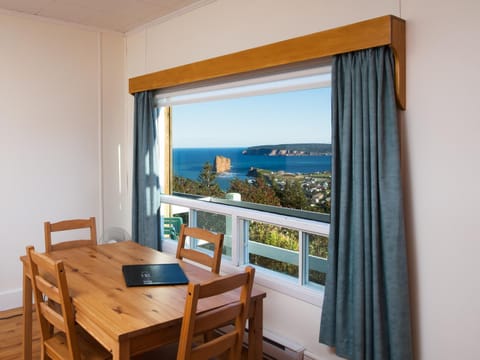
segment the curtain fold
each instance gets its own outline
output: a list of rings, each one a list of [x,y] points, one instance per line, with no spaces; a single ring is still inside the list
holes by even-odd
[[[160,217],[160,195],[157,134],[156,122],[159,112],[155,105],[154,96],[153,92],[149,91],[135,93],[134,126],[134,155],[133,164],[132,217],[132,239],[141,244],[156,249],[160,249],[161,220]]]
[[[354,360],[403,360],[412,359],[409,295],[400,167],[399,131],[394,88],[394,63],[390,47],[380,47],[336,56],[332,67],[332,192],[331,223],[329,241],[329,263],[320,329],[320,342],[335,347],[337,355]]]

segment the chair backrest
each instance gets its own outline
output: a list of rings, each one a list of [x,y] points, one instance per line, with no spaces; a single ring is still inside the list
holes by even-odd
[[[246,319],[247,319],[255,271],[253,267],[247,266],[245,272],[221,277],[202,284],[189,283],[188,288],[185,309],[177,355],[177,360],[189,360],[208,359],[227,353],[230,360],[240,360]],[[208,301],[210,297],[228,292],[239,288],[242,290],[235,293],[238,299],[225,305],[208,311],[197,313],[199,300]],[[218,337],[206,338],[205,342],[193,347],[193,338],[199,334],[203,334],[228,324],[234,324],[231,329]]]
[[[75,328],[75,324],[73,306],[69,295],[68,288],[64,266],[62,261],[55,261],[45,255],[35,252],[33,246],[29,246],[27,249],[28,260],[31,268],[31,280],[35,298],[37,314],[40,324],[42,347],[42,353],[49,355],[50,358],[56,358],[54,349],[49,346],[49,340],[54,338],[53,328],[62,331],[65,335],[66,345],[70,358],[76,360],[80,360],[80,356]]]
[[[211,268],[211,271],[218,274],[220,270],[220,266],[223,246],[224,237],[224,233],[214,233],[204,229],[186,226],[185,224],[182,224],[178,241],[176,256],[179,259],[187,258]],[[186,238],[188,237],[195,239],[207,241],[213,245],[213,251],[212,256],[204,252],[189,248],[185,248]]]
[[[47,221],[44,223],[45,243],[45,251],[47,252],[81,246],[96,245],[97,243],[97,237],[95,216],[88,219],[79,219],[65,220],[53,223]],[[82,240],[77,239],[59,242],[55,244],[52,243],[52,233],[57,232],[75,230],[80,230],[83,229],[89,229],[91,238]]]

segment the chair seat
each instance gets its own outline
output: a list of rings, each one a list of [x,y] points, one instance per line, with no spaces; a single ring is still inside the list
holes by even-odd
[[[79,326],[74,327],[77,331],[77,338],[80,350],[81,351],[80,356],[82,360],[106,360],[112,358],[111,354],[104,348],[92,337]],[[44,342],[48,352],[55,355],[58,359],[64,359],[66,360],[71,359],[66,342],[66,335],[62,332],[58,332],[51,338]]]

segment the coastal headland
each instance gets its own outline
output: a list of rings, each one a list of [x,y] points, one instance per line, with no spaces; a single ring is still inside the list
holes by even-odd
[[[242,155],[252,155],[275,156],[314,156],[331,155],[331,144],[315,143],[295,143],[293,144],[262,145],[249,147],[242,151]]]

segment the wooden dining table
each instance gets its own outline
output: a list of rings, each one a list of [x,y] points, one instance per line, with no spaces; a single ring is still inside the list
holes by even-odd
[[[122,271],[122,265],[132,264],[179,263],[190,282],[203,282],[219,276],[195,264],[177,259],[172,255],[154,250],[131,241],[81,247],[47,253],[51,258],[64,261],[67,273],[67,279],[75,311],[75,321],[111,352],[114,360],[127,359],[165,344],[178,341],[184,310],[186,291],[186,285],[126,287]],[[253,288],[248,319],[248,359],[262,359],[262,331],[263,301],[266,293]],[[30,270],[26,257],[22,255],[23,269],[24,342],[23,347],[24,359],[30,360],[32,356],[32,290],[30,278]],[[224,294],[210,299],[199,305],[199,312],[220,306],[235,300],[234,294]]]

